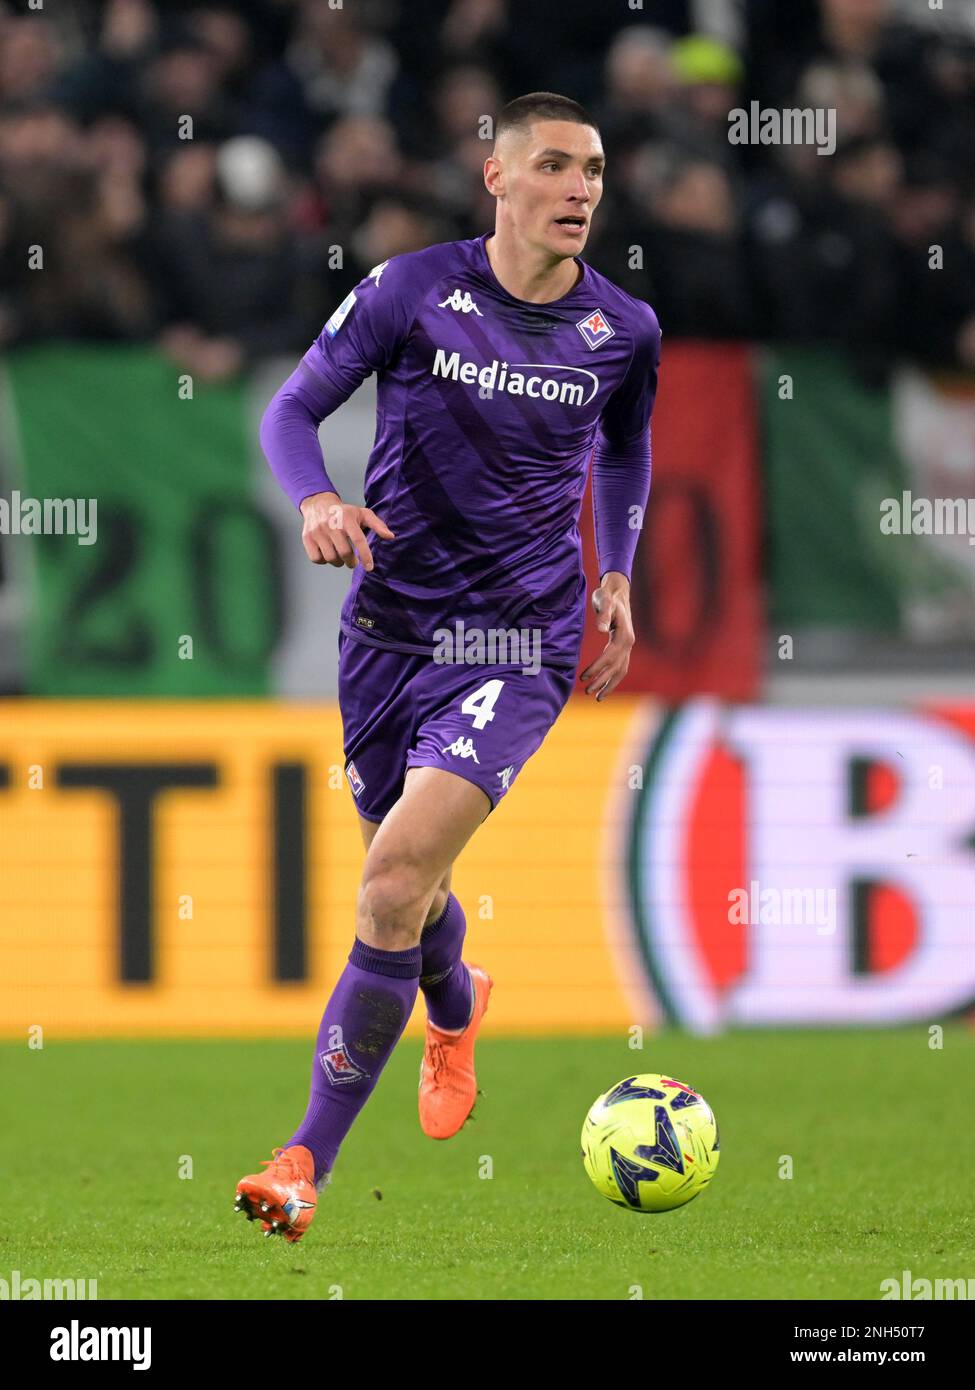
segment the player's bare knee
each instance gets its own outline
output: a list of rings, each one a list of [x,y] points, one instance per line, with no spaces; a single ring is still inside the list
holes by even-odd
[[[404,949],[419,942],[429,895],[429,887],[413,866],[395,863],[372,868],[367,864],[360,890],[360,913],[376,939],[376,944],[385,949]]]

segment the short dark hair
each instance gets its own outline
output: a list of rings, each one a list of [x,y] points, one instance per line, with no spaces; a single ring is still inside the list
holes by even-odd
[[[562,120],[590,126],[598,132],[596,122],[583,106],[570,98],[555,93],[542,91],[532,93],[516,98],[505,105],[497,116],[495,131],[495,140],[508,131],[525,128],[533,122],[539,120]]]

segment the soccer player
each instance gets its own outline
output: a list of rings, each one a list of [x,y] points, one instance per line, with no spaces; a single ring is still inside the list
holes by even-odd
[[[595,122],[576,101],[537,92],[511,101],[500,114],[483,178],[496,203],[495,232],[393,257],[372,270],[344,300],[263,415],[261,441],[272,470],[303,518],[302,542],[311,562],[356,569],[341,614],[339,689],[346,769],[366,848],[351,955],[325,1009],[315,1047],[308,1110],[294,1134],[237,1187],[236,1208],[294,1242],[307,1230],[340,1145],[373,1090],[422,990],[428,1014],[419,1093],[420,1126],[431,1138],[448,1139],[466,1123],[477,1097],[473,1047],[493,983],[483,968],[462,961],[465,913],[450,889],[452,863],[542,742],[572,692],[583,632],[586,589],[578,524],[590,455],[600,579],[592,599],[606,647],[580,676],[587,694],[602,701],[625,676],[633,641],[628,580],[650,482],[649,422],[656,389],[661,334],[654,313],[579,259],[603,191],[604,156]],[[341,499],[325,473],[317,428],[374,371],[378,376],[377,432],[365,475],[365,507]]]

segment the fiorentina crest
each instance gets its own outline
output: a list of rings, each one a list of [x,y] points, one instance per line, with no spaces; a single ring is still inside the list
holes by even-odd
[[[595,349],[600,343],[615,335],[614,331],[606,320],[601,310],[597,309],[587,317],[580,321],[576,325],[590,349]]]
[[[346,769],[346,773],[353,795],[357,797],[364,788],[364,783],[355,766],[354,762],[350,761]]]
[[[363,1077],[369,1076],[367,1072],[353,1061],[346,1046],[343,1044],[338,1047],[324,1051],[320,1055],[319,1060],[330,1082],[334,1084],[351,1084]]]

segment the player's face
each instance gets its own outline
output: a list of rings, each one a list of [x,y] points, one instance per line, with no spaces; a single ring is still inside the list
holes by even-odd
[[[589,126],[563,121],[542,121],[531,124],[529,133],[516,142],[509,158],[503,159],[505,194],[513,224],[525,239],[563,257],[577,255],[586,243],[592,216],[602,196],[605,159],[598,133]]]

